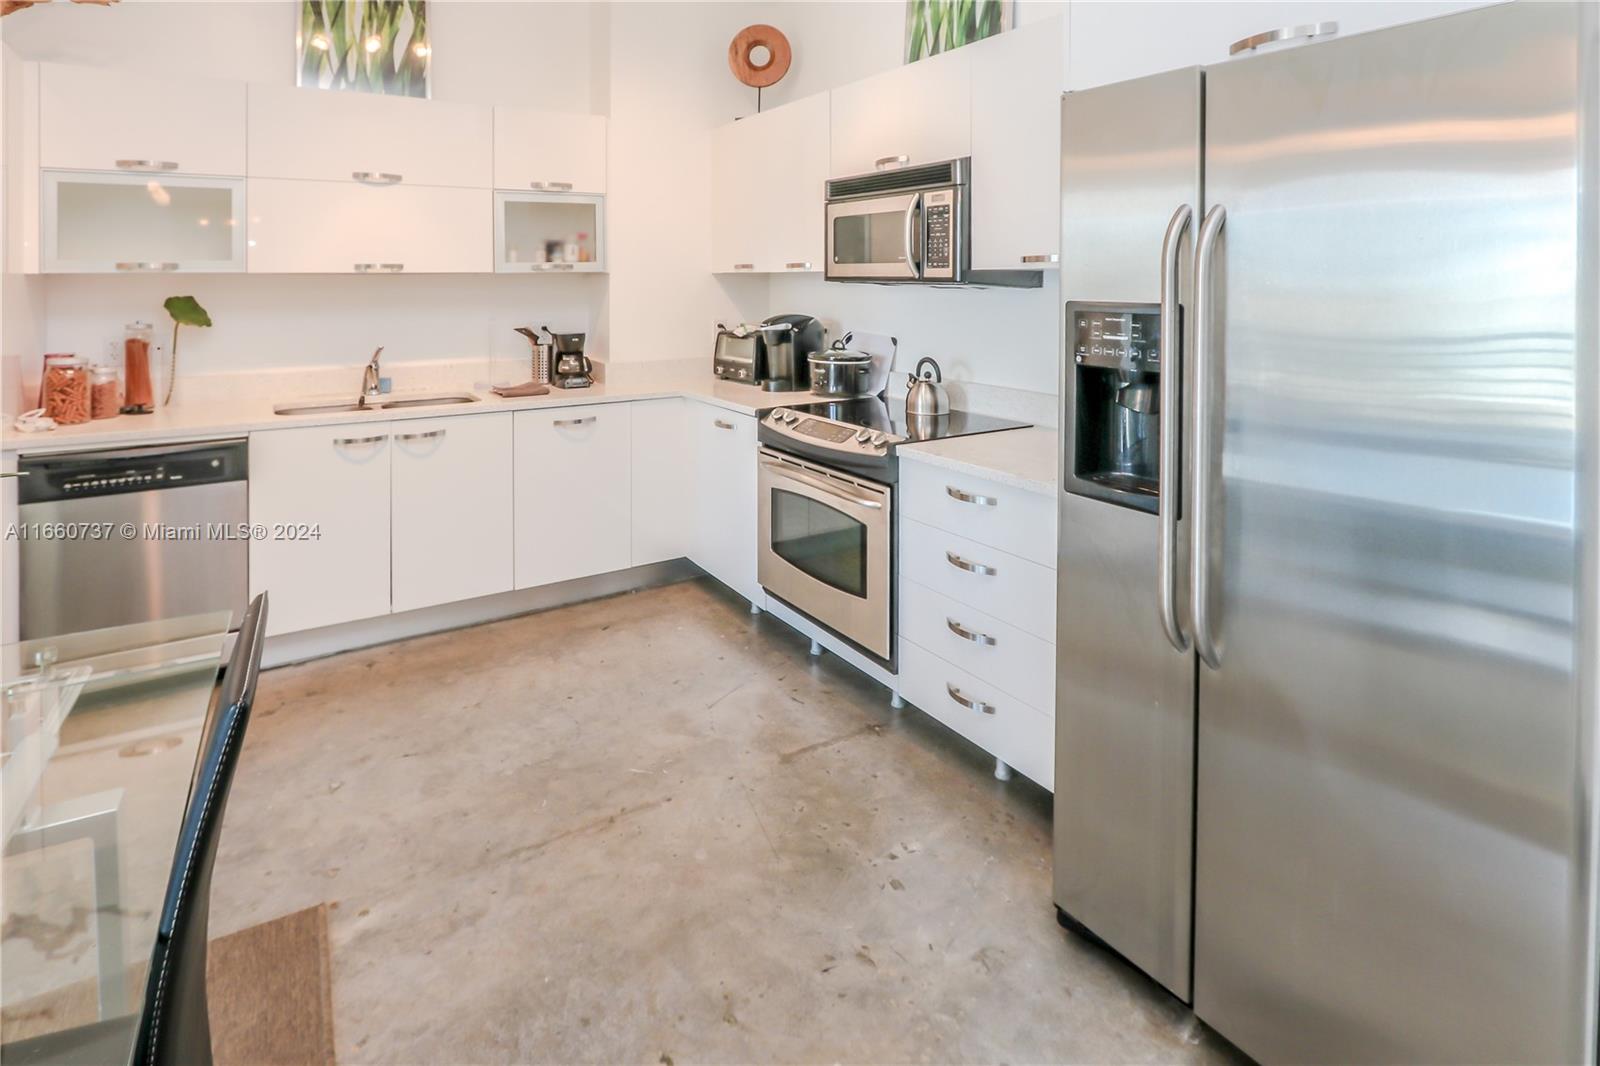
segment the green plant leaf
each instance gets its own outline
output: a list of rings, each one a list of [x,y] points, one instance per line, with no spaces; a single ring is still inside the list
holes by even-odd
[[[200,327],[210,327],[213,323],[208,313],[192,295],[168,297],[164,302],[164,307],[176,325],[188,325]]]

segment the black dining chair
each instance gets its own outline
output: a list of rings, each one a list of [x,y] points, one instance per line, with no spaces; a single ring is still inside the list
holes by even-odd
[[[264,592],[247,607],[232,653],[202,729],[188,797],[151,958],[142,1014],[110,1019],[4,1045],[0,1051],[5,1066],[69,1066],[130,1063],[134,1066],[210,1066],[212,1060],[206,982],[210,882],[226,803],[249,720],[262,659],[268,598]],[[126,1057],[138,1024],[131,1059]]]

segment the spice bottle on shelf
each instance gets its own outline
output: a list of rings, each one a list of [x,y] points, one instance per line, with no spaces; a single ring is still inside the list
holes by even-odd
[[[60,425],[74,425],[89,421],[91,416],[91,394],[88,368],[78,359],[54,361],[45,368],[43,379],[44,408],[46,416]]]
[[[96,365],[90,369],[90,384],[91,418],[98,419],[114,417],[119,414],[122,404],[122,391],[119,371],[113,366]]]
[[[125,327],[124,352],[124,369],[126,384],[126,393],[121,412],[127,414],[148,414],[154,411],[154,389],[151,371],[151,353],[153,328],[149,323],[135,322]]]

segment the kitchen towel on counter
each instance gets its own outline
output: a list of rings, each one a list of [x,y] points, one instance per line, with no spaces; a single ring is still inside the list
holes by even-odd
[[[543,395],[549,392],[549,386],[531,381],[517,385],[497,385],[492,387],[491,391],[504,398],[513,398]]]

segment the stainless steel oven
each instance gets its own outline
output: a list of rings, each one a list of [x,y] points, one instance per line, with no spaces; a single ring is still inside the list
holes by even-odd
[[[890,486],[804,461],[764,446],[759,449],[758,580],[766,590],[881,660],[892,661],[892,581],[893,501]]]
[[[960,282],[968,280],[970,226],[968,215],[970,159],[877,171],[869,174],[831,180],[827,183],[825,279],[833,280]]]

